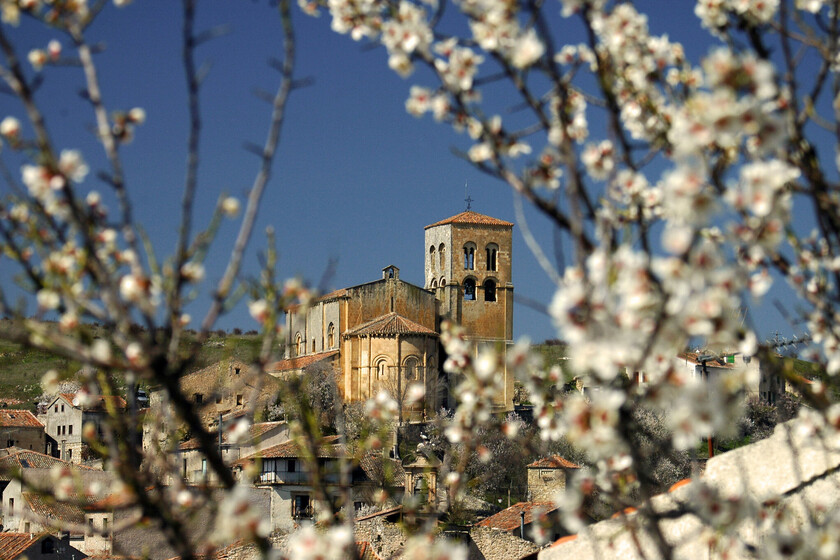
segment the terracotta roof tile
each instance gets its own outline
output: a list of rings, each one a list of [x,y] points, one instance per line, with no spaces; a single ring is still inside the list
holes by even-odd
[[[28,548],[39,540],[33,534],[27,533],[0,533],[0,560],[12,560],[18,557]]]
[[[432,224],[425,227],[425,229],[441,225],[452,224],[464,224],[487,225],[496,226],[513,227],[513,223],[488,216],[472,211],[466,211],[459,214]]]
[[[519,502],[500,512],[483,520],[476,524],[477,526],[493,528],[508,531],[514,531],[520,527],[521,516],[521,512],[525,511],[525,517],[524,522],[526,525],[532,522],[535,514],[546,513],[556,510],[559,507],[553,502]]]
[[[571,534],[573,535],[568,535],[561,538],[554,542],[551,546],[552,547],[559,546],[568,542],[574,541],[577,537],[577,534]]]
[[[555,455],[540,459],[526,466],[529,468],[554,468],[577,469],[582,468],[578,465],[571,462],[559,455]]]
[[[53,519],[58,523],[83,524],[85,520],[85,515],[82,506],[72,503],[58,501],[53,498],[38,493],[30,492],[25,492],[21,494],[23,500],[27,505],[32,513],[48,523]]]
[[[246,444],[257,440],[274,428],[284,425],[286,423],[278,421],[276,422],[264,422],[253,424],[249,430],[249,438],[247,441],[241,442]],[[180,450],[186,450],[199,449],[201,446],[198,438],[192,438],[178,445]],[[229,439],[229,434],[227,430],[222,432],[222,438],[223,442],[227,442]]]
[[[113,493],[101,499],[91,501],[83,506],[85,511],[100,511],[123,510],[133,506],[137,503],[136,497],[132,491],[122,491]]]
[[[81,408],[86,411],[102,411],[106,410],[105,402],[111,402],[116,409],[127,409],[127,404],[123,397],[114,395],[106,396],[99,396],[93,397],[93,404],[86,406],[78,406],[76,399],[76,394],[72,393],[61,393],[59,396],[67,401],[72,406],[76,408]]]
[[[338,355],[338,350],[325,352],[282,360],[274,363],[267,367],[266,371],[270,373],[277,373],[304,368],[321,361],[326,360]]]
[[[94,470],[88,467],[80,465],[76,465],[68,462],[45,454],[30,450],[17,450],[4,457],[0,458],[0,480],[11,480],[10,475],[12,471],[17,471],[23,469],[49,469],[56,465],[67,466],[74,469]]]
[[[375,481],[381,480],[387,474],[386,482],[393,487],[404,487],[405,483],[405,472],[401,462],[388,458],[383,459],[382,455],[370,452],[364,455],[360,461],[359,466],[369,479]]]
[[[439,336],[436,332],[396,313],[389,313],[357,326],[352,329],[347,331],[344,336],[393,336],[399,334],[419,334],[433,336]]]
[[[0,410],[0,427],[22,427],[43,428],[44,426],[33,413],[27,410],[5,409]]]
[[[243,458],[233,463],[235,465],[242,465],[260,458],[297,458],[302,456],[301,449],[297,442],[293,440],[292,440],[270,447],[262,451]],[[343,450],[338,444],[339,436],[335,435],[325,437],[322,439],[316,454],[317,458],[334,458],[340,456]]]

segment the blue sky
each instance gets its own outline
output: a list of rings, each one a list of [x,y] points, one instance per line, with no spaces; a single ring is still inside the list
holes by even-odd
[[[514,222],[513,197],[507,186],[474,170],[470,165],[452,154],[452,148],[468,149],[468,139],[429,119],[416,119],[405,113],[404,102],[413,83],[432,84],[420,71],[406,81],[387,69],[385,49],[372,49],[330,31],[328,14],[313,19],[294,10],[298,47],[297,77],[310,83],[293,93],[269,190],[266,194],[244,273],[253,278],[258,271],[258,254],[265,246],[265,227],[274,227],[280,250],[280,277],[300,276],[318,286],[331,259],[338,259],[334,276],[325,280],[325,290],[379,279],[383,266],[398,265],[403,280],[423,285],[423,226],[463,211],[466,182],[476,211]],[[176,236],[185,165],[186,101],[180,43],[181,23],[180,3],[173,0],[138,0],[124,9],[107,9],[89,31],[89,37],[105,47],[97,57],[105,100],[111,109],[145,108],[147,119],[123,154],[138,221],[144,225],[161,257],[171,255]],[[229,24],[229,32],[200,47],[196,57],[209,68],[201,92],[204,127],[201,148],[200,188],[196,224],[206,224],[221,192],[244,198],[257,170],[257,158],[242,147],[245,142],[263,143],[270,107],[253,94],[254,90],[274,91],[280,78],[266,61],[281,54],[277,13],[264,1],[207,0],[198,4],[198,30]],[[59,149],[80,148],[94,171],[104,166],[101,150],[88,132],[93,116],[77,94],[82,84],[77,67],[46,68],[38,96]],[[696,61],[710,46],[692,11],[693,2],[638,1],[641,10],[652,8],[651,29],[683,42],[690,58]],[[547,304],[555,289],[526,247],[518,224],[514,231],[514,283],[516,295]],[[557,336],[547,316],[524,305],[515,306],[514,333],[538,341]],[[219,278],[238,223],[226,223],[208,260],[204,291]],[[25,23],[9,32],[23,54],[55,37],[68,49],[68,40]],[[537,239],[552,253],[553,235],[546,221],[530,209],[526,214]],[[242,304],[218,323],[223,329],[256,327]],[[791,330],[771,307],[761,312],[762,335]],[[9,96],[1,96],[0,115],[23,115],[20,106]],[[81,188],[108,191],[92,173]],[[205,307],[201,296],[189,311],[198,318]],[[9,283],[9,271],[0,271],[0,280]],[[570,28],[565,41],[579,41]]]

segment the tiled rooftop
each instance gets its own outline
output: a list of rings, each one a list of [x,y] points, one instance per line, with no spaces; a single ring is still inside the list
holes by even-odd
[[[259,458],[297,458],[302,456],[301,450],[297,442],[293,440],[292,440],[270,447],[258,453],[241,459],[235,462],[234,465],[239,465],[254,461]],[[338,444],[339,438],[338,435],[324,437],[321,441],[316,454],[316,458],[334,458],[340,456],[343,450]]]
[[[526,466],[529,468],[554,468],[577,469],[582,468],[578,465],[571,462],[559,455],[552,456],[540,459]]]
[[[515,224],[469,210],[432,224],[425,227],[425,229],[441,225],[452,224],[467,224],[486,225],[511,227]]]
[[[0,560],[13,560],[19,556],[29,547],[37,541],[37,537],[29,533],[0,533]]]
[[[252,425],[249,430],[249,440],[242,442],[247,444],[258,440],[272,429],[285,424],[284,422],[260,422]],[[186,450],[199,449],[201,446],[198,438],[192,438],[178,445],[180,450]],[[229,438],[228,432],[224,431],[222,435],[223,442],[227,442]]]
[[[27,410],[3,409],[0,412],[0,427],[22,427],[43,428],[44,426],[33,413]]]
[[[9,480],[11,472],[23,469],[49,469],[56,465],[66,466],[76,469],[92,470],[88,467],[79,465],[75,465],[68,462],[45,454],[30,450],[17,450],[4,457],[0,458],[0,481]]]
[[[381,336],[391,336],[399,334],[420,334],[424,335],[439,336],[436,332],[396,313],[389,313],[362,324],[346,332],[345,335],[366,336],[376,335]]]
[[[338,349],[333,351],[325,352],[282,360],[274,363],[270,365],[266,368],[269,373],[278,373],[291,370],[295,370],[304,368],[316,363],[333,357],[338,354]]]
[[[106,410],[105,402],[111,402],[116,409],[127,409],[127,404],[123,397],[114,395],[106,396],[97,396],[93,398],[93,404],[86,406],[79,407],[76,400],[76,394],[72,393],[61,393],[60,396],[68,402],[72,406],[88,411],[102,411]]]
[[[534,514],[547,513],[557,509],[557,505],[552,502],[519,502],[502,511],[479,522],[476,526],[499,529],[505,531],[514,531],[520,527],[521,517],[521,512],[525,512],[524,524],[529,525],[533,520]]]
[[[81,505],[72,503],[58,501],[51,497],[32,492],[25,492],[21,495],[23,500],[27,505],[31,512],[48,523],[53,519],[57,523],[83,524],[85,520],[85,516],[84,511]]]

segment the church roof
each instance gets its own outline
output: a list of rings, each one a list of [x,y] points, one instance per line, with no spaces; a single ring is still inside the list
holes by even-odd
[[[451,217],[432,224],[425,227],[425,229],[441,225],[452,224],[490,225],[495,226],[513,227],[513,223],[498,219],[469,210]]]
[[[292,370],[302,369],[313,364],[333,357],[338,354],[338,350],[331,351],[287,359],[281,360],[270,365],[266,368],[269,373],[277,373]]]
[[[346,332],[344,336],[391,336],[399,334],[417,334],[438,336],[436,332],[394,312],[392,312],[362,324]]]
[[[577,469],[581,468],[580,466],[566,459],[559,455],[548,456],[527,465],[527,468],[554,468]]]

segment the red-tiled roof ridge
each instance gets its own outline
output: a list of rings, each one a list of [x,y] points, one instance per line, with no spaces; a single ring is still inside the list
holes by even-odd
[[[678,489],[691,483],[693,479],[689,478],[685,478],[675,483],[669,487],[668,492],[672,492]]]
[[[336,356],[340,352],[337,350],[336,350],[281,360],[270,365],[265,370],[270,373],[280,373],[286,371],[305,368],[313,364]]]
[[[123,409],[127,408],[127,403],[123,397],[116,395],[101,395],[93,396],[94,404],[89,406],[80,406],[75,403],[76,397],[76,393],[60,393],[59,396],[67,401],[73,407],[89,411],[96,410],[103,410],[105,401],[107,400],[112,402],[119,409]]]
[[[559,546],[568,542],[570,542],[576,539],[577,539],[578,535],[576,534],[571,534],[573,535],[568,535],[561,538],[551,544],[551,547]]]
[[[558,455],[552,455],[533,462],[527,465],[527,468],[556,468],[579,469],[582,467]]]
[[[615,513],[611,517],[611,519],[617,519],[623,516],[628,516],[636,513],[639,510],[635,507],[631,506]]]
[[[469,210],[426,226],[425,229],[441,225],[452,224],[452,223],[485,225],[509,227],[513,227],[513,223],[495,218]]]
[[[530,524],[533,520],[533,514],[536,510],[542,513],[548,513],[559,508],[554,502],[548,501],[542,502],[519,502],[477,523],[476,526],[494,528],[506,531],[512,531],[520,528],[521,518],[521,512],[525,512],[525,517],[524,524]]]
[[[433,336],[438,336],[437,332],[411,320],[395,312],[391,312],[361,324],[345,332],[343,336],[368,335],[373,335],[390,336],[398,334],[419,334]]]
[[[115,492],[98,500],[89,501],[83,508],[88,511],[105,511],[118,509],[122,510],[136,505],[136,497],[133,492],[127,491]]]
[[[32,427],[36,428],[40,427],[44,427],[44,425],[31,411],[20,409],[0,409],[0,426],[7,427]]]

